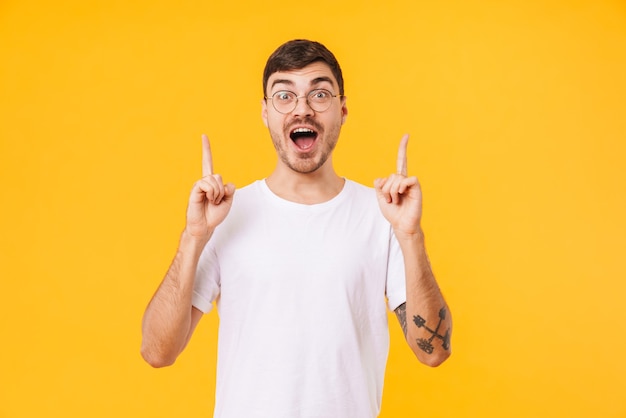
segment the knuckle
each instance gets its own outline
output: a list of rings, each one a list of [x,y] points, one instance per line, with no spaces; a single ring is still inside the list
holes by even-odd
[[[202,190],[206,189],[206,183],[202,178],[194,183],[194,189],[198,189]]]

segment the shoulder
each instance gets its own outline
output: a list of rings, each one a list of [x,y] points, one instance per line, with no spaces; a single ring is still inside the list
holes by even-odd
[[[382,224],[386,224],[388,223],[381,212],[375,190],[373,187],[369,187],[352,180],[346,179],[345,189],[346,196],[345,200],[349,202],[346,206],[348,210],[355,214],[357,213],[361,216],[368,216]]]
[[[349,194],[351,199],[355,199],[370,203],[376,203],[376,196],[375,191],[373,187],[369,187],[355,181],[346,178],[345,189],[348,194]]]
[[[362,192],[373,192],[375,188],[368,186],[367,186],[354,180],[353,180],[346,178],[346,184],[350,185],[356,189]]]
[[[237,188],[233,197],[232,205],[226,217],[216,229],[210,242],[212,247],[219,246],[219,243],[231,236],[237,231],[243,230],[245,226],[250,225],[251,222],[255,222],[264,211],[263,204],[262,191],[258,180],[240,188]]]
[[[261,180],[258,180],[240,188],[236,189],[233,201],[233,204],[237,203],[238,204],[250,201],[251,200],[255,200],[262,194],[261,185]]]

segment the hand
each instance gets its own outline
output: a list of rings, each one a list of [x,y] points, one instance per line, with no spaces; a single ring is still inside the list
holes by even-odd
[[[397,237],[399,234],[412,235],[422,231],[420,225],[422,209],[422,195],[419,183],[416,177],[407,177],[407,158],[406,153],[409,135],[407,134],[402,137],[398,151],[397,164],[397,170],[396,174],[392,174],[386,178],[380,178],[375,180],[374,184],[380,208],[384,216],[391,224]]]
[[[209,141],[207,135],[202,135],[202,144],[203,148],[202,157],[202,179],[198,180],[194,185],[189,198],[189,202],[187,210],[187,221],[186,230],[193,238],[200,238],[208,240],[216,227],[225,219],[231,207],[235,190],[235,186],[230,183],[224,185],[221,176],[213,173],[212,155]]]

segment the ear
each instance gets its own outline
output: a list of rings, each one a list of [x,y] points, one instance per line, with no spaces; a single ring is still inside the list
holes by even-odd
[[[346,121],[346,120],[348,113],[347,104],[346,106],[347,97],[343,96],[345,97],[342,97],[342,105],[341,109],[342,115],[342,126]]]
[[[267,102],[266,98],[261,100],[262,108],[262,118],[264,123],[267,128],[268,126],[268,122],[267,117],[268,115]]]

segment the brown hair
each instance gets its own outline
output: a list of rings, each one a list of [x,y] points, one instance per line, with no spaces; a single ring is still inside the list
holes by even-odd
[[[340,95],[344,95],[344,86],[342,72],[338,62],[333,54],[325,46],[318,42],[308,40],[296,39],[285,43],[276,49],[268,59],[264,70],[263,79],[263,92],[266,94],[267,83],[270,76],[275,72],[301,69],[315,62],[323,62],[328,65],[337,81]]]

